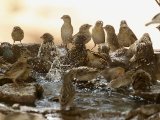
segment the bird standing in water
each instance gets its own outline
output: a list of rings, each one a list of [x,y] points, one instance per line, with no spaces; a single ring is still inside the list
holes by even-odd
[[[20,41],[21,45],[22,43],[21,42],[24,37],[24,33],[22,29],[18,26],[15,26],[12,31],[11,35],[14,42],[13,45],[15,42],[16,41]]]
[[[72,83],[73,78],[74,80],[75,71],[71,70],[68,72],[67,70],[66,74],[65,72],[63,77],[62,79],[63,81],[60,93],[60,99],[61,109],[64,110],[65,110],[68,106],[69,108],[72,103],[74,99],[75,93],[75,89]]]
[[[61,28],[61,36],[63,43],[63,44],[66,48],[68,44],[71,43],[72,43],[72,39],[73,29],[71,22],[71,19],[69,15],[64,15],[60,18],[63,19],[64,23]]]

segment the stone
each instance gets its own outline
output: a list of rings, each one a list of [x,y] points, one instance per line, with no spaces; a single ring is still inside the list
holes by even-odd
[[[11,103],[17,103],[22,104],[33,105],[36,100],[40,95],[40,92],[41,94],[43,90],[41,89],[43,88],[40,89],[39,85],[31,83],[27,83],[23,85],[19,86],[15,86],[15,84],[11,83],[7,84],[6,84],[2,86],[0,86],[0,100],[3,101]]]

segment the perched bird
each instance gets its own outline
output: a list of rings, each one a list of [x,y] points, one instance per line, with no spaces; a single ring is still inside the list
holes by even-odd
[[[64,15],[60,18],[63,19],[64,23],[61,28],[61,36],[63,43],[63,45],[67,47],[67,44],[72,42],[72,40],[73,28],[71,23],[71,19],[69,15]]]
[[[132,75],[136,72],[134,71],[136,70],[132,69],[130,70],[125,73],[123,74],[125,75],[122,75],[116,78],[111,80],[109,84],[107,86],[112,89],[114,89],[122,87],[129,86],[132,82]]]
[[[55,51],[54,38],[50,33],[44,33],[40,38],[44,39],[43,40],[43,43],[41,45],[39,49],[37,57],[38,56],[39,57],[44,57],[42,58],[48,61],[53,61],[54,51]]]
[[[128,47],[132,44],[137,40],[137,38],[133,32],[129,27],[127,24],[128,23],[124,20],[122,20],[120,24],[120,27],[119,32],[117,38],[118,36],[118,42],[121,47]]]
[[[112,52],[118,49],[119,49],[119,45],[117,35],[116,35],[114,27],[110,25],[107,25],[103,28],[105,29],[107,33],[107,37],[106,41],[108,45],[108,46]]]
[[[84,44],[88,43],[91,39],[91,34],[89,30],[91,26],[92,25],[87,24],[83,24],[79,29],[79,32],[73,36],[73,43],[74,43],[77,36],[82,35],[85,37]]]
[[[145,24],[145,26],[147,26],[151,24],[160,23],[160,13],[159,13],[153,17],[151,21]]]
[[[18,26],[15,26],[12,31],[11,35],[14,42],[13,45],[15,42],[16,41],[20,41],[21,45],[22,43],[21,42],[24,37],[24,33],[22,29]]]
[[[84,43],[86,39],[87,38],[83,35],[77,35],[74,39],[74,45],[71,49],[71,50],[68,51],[68,55],[66,59],[67,62],[68,60],[68,64],[70,64],[72,66],[76,67],[83,66],[87,65],[88,60],[87,57],[87,52],[86,47]]]
[[[133,74],[132,79],[132,86],[135,91],[144,91],[142,92],[149,91],[150,90],[151,82],[152,79],[150,74],[145,71],[141,69],[138,70]]]
[[[73,68],[69,70],[66,71],[62,77],[62,81],[63,80],[61,89],[59,99],[62,111],[63,110],[65,110],[72,105],[75,95],[76,91],[75,92],[75,88],[72,83],[72,82],[74,79],[75,78],[76,78],[81,81],[82,80],[86,80],[88,81],[94,78],[95,76],[96,74],[97,76],[98,70],[94,68],[85,67],[83,66],[84,67],[79,67]]]
[[[55,43],[53,42],[54,38],[50,33],[44,33],[40,38],[44,39],[43,40],[43,44],[49,43],[53,44],[51,43]]]
[[[26,55],[22,55],[11,67],[9,70],[4,73],[4,76],[0,77],[0,79],[11,79],[16,86],[20,85],[19,84],[19,82],[21,83],[28,80],[28,79],[30,75],[31,70],[30,66],[27,62],[27,58],[30,56]]]
[[[104,69],[108,64],[108,62],[105,55],[94,52],[90,50],[87,50],[87,55],[88,61],[87,66],[99,69]]]
[[[96,45],[96,44],[100,44],[105,42],[105,33],[103,27],[103,22],[101,21],[97,21],[95,25],[92,30],[92,38],[94,42],[95,45],[94,46],[92,49],[97,46]]]
[[[73,80],[75,76],[75,72],[74,70],[70,70],[68,73],[68,71],[64,74],[62,79],[63,81],[60,93],[60,98],[59,98],[62,111],[63,110],[65,110],[68,106],[69,108],[72,103],[74,99],[75,93],[75,89],[72,83],[72,79]]]
[[[101,71],[101,75],[108,81],[112,81],[110,80],[115,79],[119,77],[124,75],[125,73],[125,69],[121,67],[116,67],[112,68],[105,68],[105,69]]]

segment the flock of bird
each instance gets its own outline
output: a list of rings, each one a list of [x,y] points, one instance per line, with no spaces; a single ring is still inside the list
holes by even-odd
[[[120,27],[118,35],[116,35],[114,27],[111,25],[107,25],[103,27],[103,22],[99,20],[97,21],[92,29],[92,33],[91,34],[90,29],[92,25],[88,24],[84,24],[79,28],[79,32],[74,35],[73,34],[73,27],[71,21],[71,17],[68,15],[63,15],[61,18],[64,22],[61,28],[61,33],[62,43],[65,48],[68,48],[68,46],[70,43],[74,45],[77,43],[86,44],[92,39],[95,45],[94,46],[92,49],[97,45],[103,44],[105,43],[109,49],[109,51],[113,52],[122,47],[128,47],[132,45],[137,39],[136,35],[134,33],[127,24],[128,23],[124,20],[123,19],[120,23]],[[70,79],[74,77],[74,76],[78,71],[78,69],[74,70],[69,70],[70,74],[66,73],[63,77],[63,83],[61,91],[60,100],[60,104],[61,102],[62,109],[66,109],[66,106],[70,104],[73,100],[75,94],[75,90],[72,84]],[[20,41],[21,45],[22,44],[21,42],[24,37],[24,33],[22,29],[20,27],[16,26],[15,26],[11,34],[12,38],[15,44],[15,41]],[[45,33],[40,37],[43,39],[43,43],[53,43],[54,37],[49,33]],[[160,23],[160,13],[153,18],[151,22],[146,24],[146,26],[153,23]],[[105,37],[105,32],[107,33],[107,37]],[[87,68],[83,70],[90,71]],[[84,71],[79,71],[82,72]]]

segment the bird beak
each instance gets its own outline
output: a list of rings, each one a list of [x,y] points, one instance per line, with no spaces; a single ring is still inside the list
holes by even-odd
[[[60,18],[63,19],[63,16]]]
[[[39,37],[43,39],[43,36]]]

